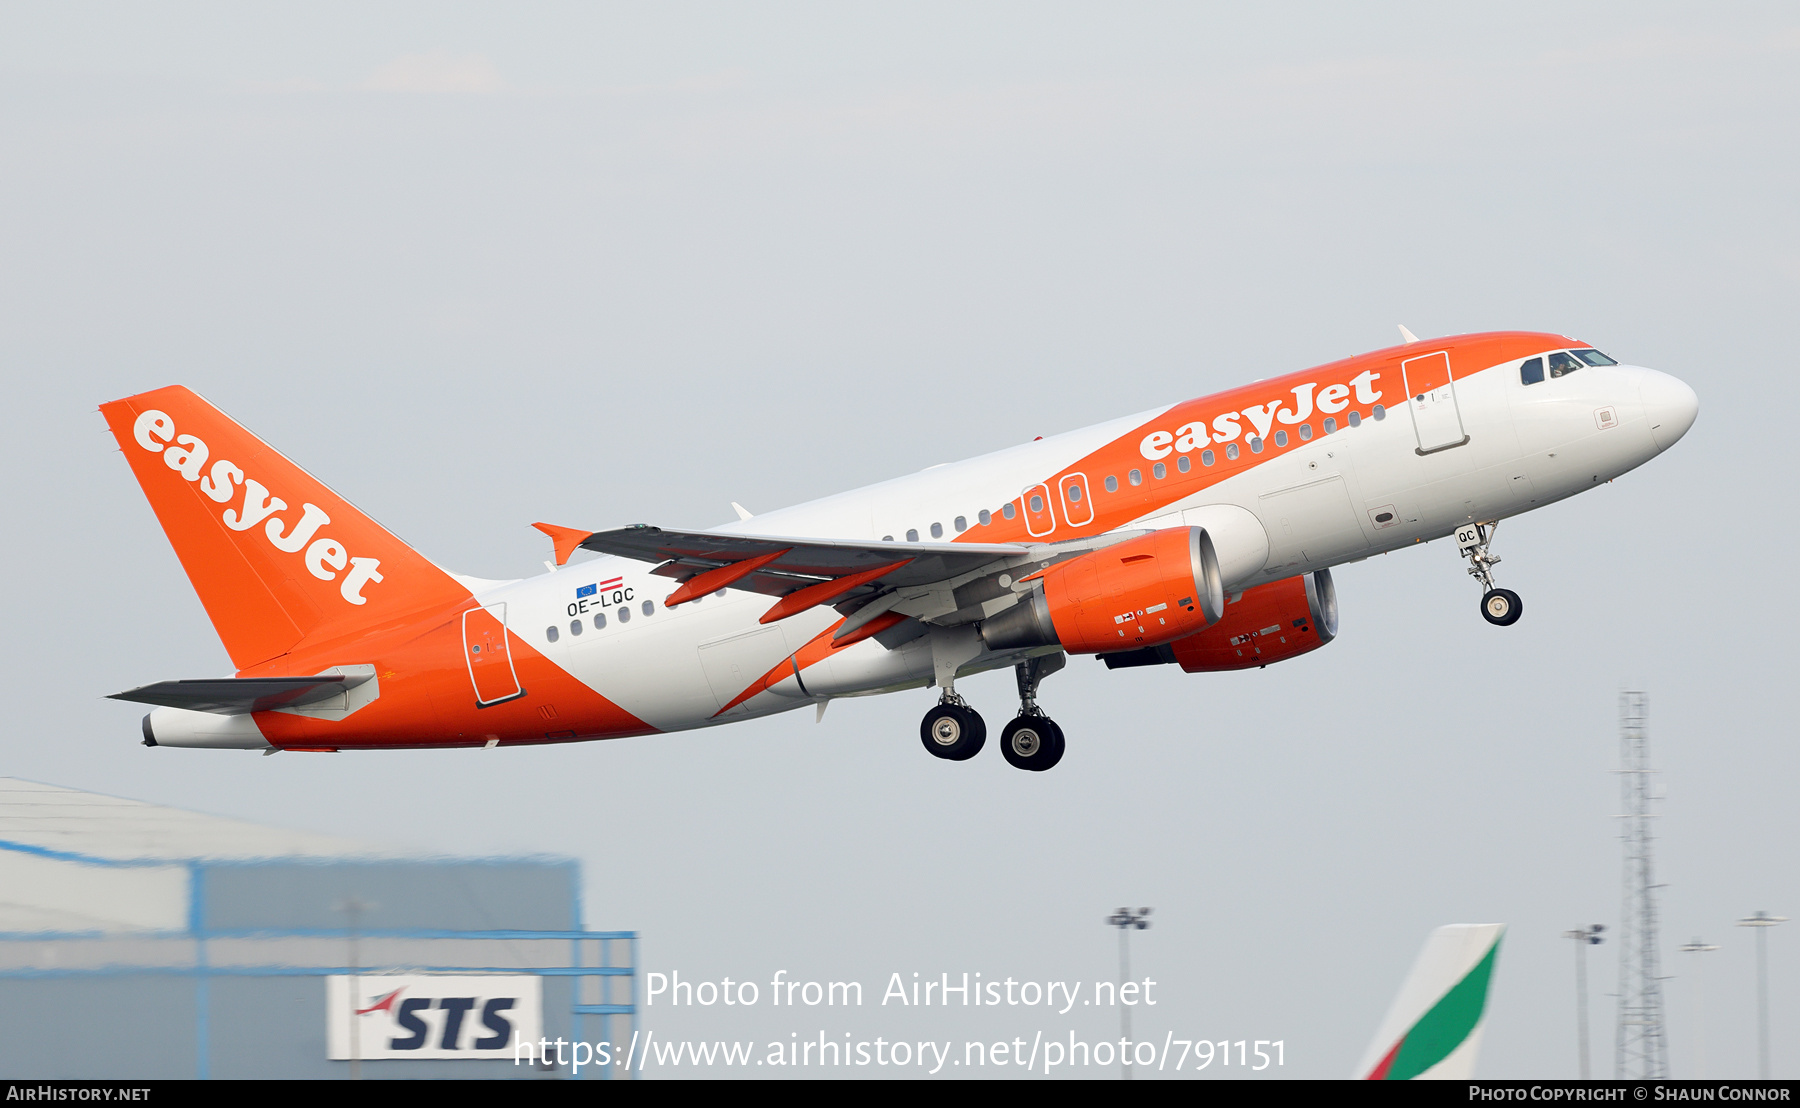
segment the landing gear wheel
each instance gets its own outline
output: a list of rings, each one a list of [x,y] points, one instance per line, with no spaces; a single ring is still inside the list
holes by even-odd
[[[1522,614],[1522,602],[1517,593],[1506,589],[1492,589],[1484,595],[1481,602],[1481,609],[1483,616],[1489,623],[1499,626],[1508,626],[1516,623]]]
[[[926,713],[921,724],[920,732],[923,745],[934,756],[949,760],[968,760],[982,749],[986,736],[985,724],[980,715],[966,706],[952,703],[939,703]]]
[[[1028,715],[1015,718],[1003,730],[1001,738],[1001,750],[1007,762],[1017,769],[1039,772],[1053,768],[1060,760],[1066,747],[1061,727],[1047,717],[1039,715]]]

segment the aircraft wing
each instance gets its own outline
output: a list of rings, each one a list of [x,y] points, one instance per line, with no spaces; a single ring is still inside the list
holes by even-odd
[[[888,565],[896,567],[869,582],[870,586],[891,588],[940,582],[997,561],[1027,555],[1033,547],[1020,544],[908,543],[863,542],[672,530],[642,525],[591,534],[579,547],[641,561],[663,563],[656,573],[684,581],[710,569],[776,554],[736,586],[777,597],[825,579],[839,579]]]
[[[592,533],[537,523],[556,542],[559,565],[577,548],[658,564],[653,572],[680,582],[667,601],[677,605],[723,588],[735,588],[781,598],[761,620],[767,624],[823,603],[852,616],[838,634],[847,634],[887,610],[935,623],[958,623],[980,618],[997,600],[1010,605],[1014,581],[998,584],[1004,573],[1020,579],[1054,562],[1145,533],[1122,532],[1059,543],[1023,544],[876,542],[675,530],[639,525]]]

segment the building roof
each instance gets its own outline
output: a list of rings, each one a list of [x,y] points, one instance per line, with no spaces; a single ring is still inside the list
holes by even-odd
[[[145,802],[14,778],[0,777],[0,849],[79,861],[128,862],[248,859],[278,857],[330,857],[391,855],[396,852],[346,838],[273,827]]]

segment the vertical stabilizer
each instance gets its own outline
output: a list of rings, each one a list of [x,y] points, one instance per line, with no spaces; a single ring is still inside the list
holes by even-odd
[[[308,636],[333,637],[468,599],[468,590],[312,476],[186,388],[174,386],[101,405],[101,410],[238,670],[281,656]]]
[[[1504,928],[1502,924],[1453,924],[1432,931],[1356,1072],[1356,1076],[1375,1080],[1432,1079],[1465,1079],[1472,1078],[1484,1023],[1490,982]]]

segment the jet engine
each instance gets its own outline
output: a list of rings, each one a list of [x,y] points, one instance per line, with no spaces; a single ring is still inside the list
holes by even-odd
[[[1224,618],[1200,631],[1162,645],[1101,655],[1109,669],[1175,663],[1188,673],[1223,671],[1259,667],[1315,650],[1336,638],[1338,616],[1335,589],[1328,568],[1311,573],[1262,585],[1245,591],[1236,601],[1226,606]]]
[[[1041,585],[1013,607],[985,620],[980,626],[981,638],[992,651],[1057,644],[1070,653],[1097,653],[1155,647],[1191,634],[1218,620],[1225,606],[1218,558],[1204,527],[1172,527],[1097,550],[1049,567],[1040,574]]]

